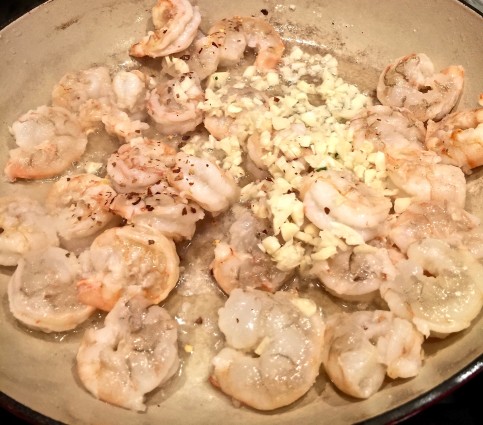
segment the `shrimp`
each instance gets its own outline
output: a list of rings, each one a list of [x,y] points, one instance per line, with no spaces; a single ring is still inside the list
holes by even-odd
[[[63,332],[73,329],[83,322],[95,311],[94,307],[83,304],[77,299],[76,282],[80,274],[80,265],[75,255],[61,248],[49,246],[43,247],[39,250],[31,251],[19,261],[18,266],[11,278],[8,285],[8,295],[10,310],[15,318],[30,328],[48,333],[53,332]]]
[[[110,206],[112,211],[138,226],[142,226],[151,227],[163,233],[166,237],[171,238],[176,241],[186,239],[190,240],[194,235],[196,228],[196,223],[200,220],[204,218],[204,212],[197,204],[180,196],[176,190],[170,187],[164,182],[160,182],[148,188],[146,192],[139,194],[133,193],[117,195]]]
[[[443,241],[435,239],[424,239],[409,246],[407,253],[408,260],[397,263],[398,275],[394,281],[381,284],[381,295],[388,304],[390,309],[399,316],[412,321],[425,336],[440,336],[460,331],[469,327],[471,322],[479,313],[483,305],[483,266],[465,249],[455,248]]]
[[[56,218],[59,235],[68,240],[92,235],[103,229],[114,218],[114,214],[109,211],[109,207],[116,194],[114,190],[110,187],[107,180],[88,174],[81,174],[79,175],[63,177],[56,182],[52,187],[47,197],[46,204],[52,216]]]
[[[166,298],[177,282],[179,275],[179,260],[173,241],[153,229],[148,229],[134,225],[118,228],[113,228],[105,231],[95,239],[90,248],[79,256],[82,268],[82,277],[77,284],[79,301],[106,311],[110,311],[118,300],[126,291],[129,286],[136,286],[142,288],[143,295],[153,304],[157,304]]]
[[[388,250],[384,248],[367,245],[361,245],[354,247],[349,247],[344,251],[340,251],[334,256],[327,260],[315,262],[311,271],[324,285],[330,293],[340,298],[352,301],[364,301],[378,293],[381,283],[388,281],[392,281],[395,277],[397,272],[391,260]]]
[[[394,185],[409,195],[420,201],[453,202],[460,207],[464,207],[466,198],[466,180],[463,171],[457,167],[452,165],[437,163],[441,160],[433,152],[421,151],[408,151],[405,155],[394,157],[390,155],[386,155],[387,167],[387,174]]]
[[[148,113],[157,124],[158,131],[166,135],[175,133],[184,134],[195,129],[203,120],[203,111],[197,107],[199,102],[204,99],[204,93],[200,86],[200,82],[196,74],[191,72],[182,74],[159,85],[158,88],[151,91],[146,105]]]
[[[177,345],[177,324],[164,309],[150,302],[133,290],[127,295],[119,300],[105,319],[104,327],[99,329],[88,329],[82,339],[76,358],[77,371],[81,382],[90,393],[99,399],[124,408],[137,411],[146,411],[144,398],[146,394],[161,386],[174,376],[179,367],[179,361]]]
[[[399,215],[390,221],[390,228],[388,236],[403,253],[406,253],[410,245],[427,238],[432,238],[442,240],[453,246],[471,248],[465,245],[465,238],[470,237],[470,232],[480,224],[478,218],[452,203],[422,202],[414,202],[404,211]]]
[[[325,335],[324,356],[323,362],[326,371],[330,378],[337,388],[345,393],[357,398],[368,398],[379,390],[383,383],[386,374],[391,378],[409,378],[417,375],[422,366],[423,358],[422,344],[424,339],[422,334],[408,321],[397,317],[392,312],[376,310],[377,311],[361,311],[348,314],[344,313],[336,314],[328,318]]]
[[[114,75],[112,82],[113,91],[115,98],[115,103],[118,108],[135,118],[140,119],[145,115],[145,101],[147,93],[148,81],[148,77],[140,71],[136,70],[131,71],[120,71]]]
[[[261,251],[258,246],[261,242],[261,236],[266,237],[270,223],[256,218],[249,210],[243,209],[235,212],[236,219],[229,229],[230,238],[228,243],[219,241],[214,251],[215,257],[211,265],[214,277],[220,287],[228,294],[236,288],[258,288],[274,292],[278,290],[290,277],[291,273],[277,269],[275,264],[267,254]]]
[[[219,326],[226,338],[226,346],[212,359],[213,369],[210,379],[211,383],[222,390],[226,394],[247,405],[260,410],[272,410],[292,403],[301,397],[310,389],[319,373],[322,357],[324,334],[324,324],[320,310],[313,301],[285,292],[268,293],[264,291],[233,289],[224,307],[219,310]]]
[[[483,165],[483,108],[455,113],[446,116],[438,123],[430,120],[427,125],[426,147],[430,150],[436,152],[442,159],[443,163],[457,166],[461,168],[469,175],[471,169]]]
[[[85,151],[88,140],[81,127],[79,120],[67,110],[61,107],[40,106],[36,110],[32,110],[21,116],[12,126],[11,131],[19,147],[9,151],[9,158],[4,171],[8,180],[13,182],[17,179],[41,179],[55,176],[66,170],[75,162],[79,160]]]
[[[156,31],[149,31],[147,35],[139,42],[131,46],[129,54],[135,57],[142,57],[147,56],[155,58],[170,55],[174,53],[180,52],[188,48],[196,36],[198,28],[201,22],[201,17],[198,6],[192,6],[188,0],[158,0],[156,5],[152,8],[152,20]]]
[[[110,156],[107,163],[107,173],[112,183],[113,188],[119,193],[141,192],[161,180],[165,179],[168,171],[168,165],[170,161],[174,161],[175,149],[162,141],[139,137],[130,140],[129,143],[122,145],[117,152]]]
[[[236,16],[228,19],[223,19],[212,26],[208,32],[207,37],[201,39],[196,42],[194,51],[188,62],[192,71],[196,72],[202,80],[213,73],[220,66],[230,67],[236,65],[242,58],[247,47],[256,49],[257,55],[254,65],[261,71],[265,72],[275,68],[281,59],[285,48],[282,39],[275,29],[266,21],[261,18]]]
[[[140,137],[143,131],[147,130],[150,128],[148,124],[138,120],[131,120],[126,112],[114,109],[111,109],[110,113],[103,114],[101,120],[105,127],[106,132],[111,135],[116,136],[122,141],[129,141],[134,138]]]
[[[377,96],[380,102],[384,105],[398,107],[404,107],[412,111],[417,119],[424,122],[431,120],[439,121],[454,108],[462,93],[464,81],[464,69],[460,66],[451,66],[435,74],[433,63],[424,53],[407,55],[398,59],[394,63],[387,66],[381,75],[377,87]]]
[[[85,70],[65,74],[61,79],[59,83],[54,86],[52,93],[52,105],[62,107],[74,113],[78,113],[83,105],[90,99],[107,99],[111,100],[113,95],[111,80],[108,68],[104,67],[96,67]]]
[[[51,246],[58,246],[59,242],[54,221],[40,203],[31,199],[20,197],[2,197],[0,200],[0,265],[9,266],[15,266],[27,252]]]
[[[188,155],[182,152],[178,152],[175,157],[175,165],[168,174],[168,181],[170,185],[179,191],[181,195],[193,200],[206,210],[216,214],[227,209],[239,199],[240,189],[230,174],[222,170],[215,164],[207,160]]]
[[[312,177],[307,178],[301,193],[306,217],[321,229],[334,230],[340,224],[351,227],[360,233],[364,240],[372,239],[375,235],[376,230],[387,218],[392,205],[390,200],[363,183],[358,181],[351,172],[329,170],[320,172]]]
[[[407,109],[380,105],[376,105],[365,109],[350,121],[350,128],[353,132],[353,146],[357,149],[363,149],[367,142],[371,143],[376,151],[386,151],[391,152],[409,149],[420,150],[424,149],[425,134],[426,132],[423,123],[415,118],[411,111]]]

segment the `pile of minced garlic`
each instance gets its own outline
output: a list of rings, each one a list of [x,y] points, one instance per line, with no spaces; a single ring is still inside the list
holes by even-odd
[[[246,171],[242,166],[249,136],[256,134],[261,154],[259,160],[268,171],[270,178],[252,182],[242,187],[241,202],[248,203],[256,217],[270,219],[274,234],[263,239],[259,247],[271,256],[280,270],[287,271],[299,267],[302,272],[310,267],[313,261],[329,258],[348,245],[365,245],[361,235],[350,227],[336,223],[333,230],[322,230],[305,220],[303,205],[293,191],[300,189],[303,176],[321,169],[351,170],[362,182],[386,195],[394,195],[394,189],[388,187],[384,153],[374,152],[371,142],[357,150],[353,149],[352,134],[347,122],[364,108],[371,105],[371,98],[338,76],[338,62],[333,56],[307,53],[294,46],[289,54],[284,57],[278,71],[260,74],[254,66],[248,66],[241,72],[217,72],[210,76],[205,94],[205,100],[197,106],[209,117],[234,119],[237,128],[229,136],[218,140],[211,136],[195,136],[182,147],[183,152],[210,159],[239,179],[244,178]],[[187,66],[181,59],[169,59],[180,72]],[[266,100],[269,108],[260,109]]]

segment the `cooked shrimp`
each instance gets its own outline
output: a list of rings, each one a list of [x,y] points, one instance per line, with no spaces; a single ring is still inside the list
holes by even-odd
[[[167,237],[177,241],[184,239],[190,240],[194,235],[196,228],[196,223],[204,217],[204,211],[195,203],[180,196],[178,192],[169,186],[164,182],[160,182],[148,188],[146,192],[139,194],[133,193],[117,195],[111,205],[111,210],[131,222],[139,226],[146,226],[151,227],[161,232]]]
[[[81,127],[79,120],[67,110],[61,107],[40,106],[36,110],[32,110],[21,116],[12,126],[11,131],[19,147],[9,151],[9,158],[4,171],[8,180],[13,181],[19,178],[26,179],[41,179],[56,176],[64,171],[81,158],[87,146],[87,138]]]
[[[179,276],[179,260],[174,243],[158,231],[135,226],[108,229],[96,238],[90,248],[79,257],[82,267],[82,278],[77,284],[79,299],[86,304],[94,306],[102,310],[110,311],[129,286],[136,286],[142,288],[143,294],[152,304],[156,304],[165,299],[176,284]]]
[[[203,121],[203,111],[197,107],[199,102],[204,99],[204,94],[201,88],[199,79],[193,72],[180,75],[161,84],[155,89],[150,92],[146,107],[148,112],[151,117],[157,124],[157,129],[163,134],[183,134],[193,130]]]
[[[367,240],[373,237],[375,229],[385,221],[393,204],[390,200],[363,183],[358,181],[352,173],[344,171],[329,170],[320,172],[313,177],[307,178],[304,189],[302,193],[305,213],[306,217],[321,229],[333,230],[338,223],[351,227],[360,232],[362,237]]]
[[[108,68],[104,67],[96,67],[72,73],[68,73],[63,76],[58,84],[54,86],[52,93],[52,105],[59,106],[76,113],[80,111],[81,106],[90,99],[112,99],[113,93],[111,83],[111,79]]]
[[[116,107],[127,113],[131,117],[139,119],[142,119],[145,113],[145,101],[147,93],[148,77],[140,71],[136,70],[131,71],[120,71],[113,76],[112,84]]]
[[[301,397],[310,389],[319,373],[322,356],[324,333],[324,324],[320,310],[312,300],[297,297],[293,293],[281,292],[271,294],[263,291],[235,289],[231,293],[224,307],[219,310],[219,326],[226,338],[226,346],[211,360],[214,366],[210,381],[226,394],[247,405],[260,410],[272,410],[292,403]]]
[[[391,312],[377,310],[355,312],[350,314],[342,313],[331,316],[328,320],[325,335],[324,358],[324,367],[332,382],[343,392],[357,398],[368,398],[379,390],[384,380],[386,374],[391,378],[407,378],[416,376],[421,368],[423,359],[422,343],[424,339],[422,334],[408,321],[397,317]]]
[[[198,40],[189,61],[190,69],[196,72],[202,80],[210,75],[220,66],[235,66],[242,58],[246,47],[253,48],[257,51],[255,66],[261,71],[267,71],[275,68],[281,59],[284,51],[284,43],[275,29],[266,21],[261,18],[236,16],[228,19],[223,19],[212,26],[209,31],[207,37]]]
[[[19,261],[28,251],[41,249],[50,246],[58,246],[59,244],[54,220],[50,217],[45,209],[36,201],[27,198],[17,197],[4,197],[0,199],[0,265],[9,266],[17,265]]]
[[[451,66],[435,74],[433,63],[424,53],[419,54],[411,54],[398,59],[392,64],[388,65],[381,75],[377,87],[377,97],[383,105],[398,107],[404,107],[412,111],[418,120],[425,122],[430,119],[438,121],[451,111],[458,101],[463,90],[464,78],[464,69],[460,66]]]
[[[352,301],[364,301],[373,296],[379,291],[380,285],[384,282],[393,280],[397,273],[395,268],[390,258],[388,250],[384,248],[367,245],[363,245],[355,247],[349,247],[344,251],[340,251],[328,260],[314,262],[311,272],[322,282],[329,292],[338,297]]]
[[[152,304],[141,295],[134,292],[120,299],[105,319],[105,326],[100,329],[88,329],[82,339],[76,359],[78,376],[87,390],[97,398],[106,402],[132,410],[145,411],[144,395],[161,386],[175,374],[179,367],[179,360],[177,348],[177,328],[176,323],[163,308]]]
[[[429,121],[427,126],[426,147],[435,152],[442,158],[442,162],[460,167],[467,173],[474,168],[483,165],[483,108],[479,109],[459,112],[448,115],[439,122]]]
[[[108,160],[107,165],[107,173],[115,190],[120,193],[141,192],[161,180],[165,179],[168,171],[168,162],[174,161],[175,149],[162,141],[140,137],[132,139],[128,143],[121,146],[116,153],[112,154]]]
[[[131,120],[126,112],[113,109],[111,109],[109,113],[103,114],[101,120],[105,127],[106,132],[111,135],[116,136],[122,141],[127,142],[134,138],[141,136],[142,132],[149,129],[149,125],[139,120]]]
[[[350,128],[353,132],[353,144],[356,149],[362,149],[367,142],[372,144],[375,150],[392,152],[409,149],[420,150],[424,150],[425,133],[426,131],[422,122],[416,119],[412,112],[407,109],[380,105],[376,105],[364,110],[350,121]]]
[[[460,331],[470,326],[471,321],[478,315],[483,305],[483,266],[465,249],[453,248],[443,241],[435,239],[425,239],[409,246],[407,253],[408,259],[397,264],[399,274],[394,281],[381,285],[381,295],[395,314],[413,322],[421,333],[427,336],[431,335],[438,336]]]
[[[155,58],[170,55],[174,53],[180,52],[188,48],[195,37],[201,21],[201,17],[198,6],[192,6],[188,0],[158,0],[156,5],[152,8],[152,20],[156,31],[149,31],[147,35],[139,42],[131,46],[129,53],[131,56],[140,57],[148,56]]]
[[[414,202],[404,211],[399,215],[390,221],[390,228],[388,236],[397,246],[401,251],[405,253],[410,245],[427,238],[431,238],[443,240],[453,246],[471,248],[465,244],[465,238],[470,236],[470,232],[480,224],[478,218],[452,203],[422,202]]]
[[[218,213],[227,209],[239,199],[240,189],[230,174],[222,170],[215,164],[207,160],[199,158],[179,152],[176,156],[175,166],[170,171],[168,175],[168,180],[171,185],[179,191],[181,195],[193,200],[206,210],[214,213]]]
[[[8,295],[10,310],[15,318],[30,328],[48,333],[53,332],[61,332],[73,329],[83,322],[95,311],[94,307],[83,304],[77,299],[76,282],[80,274],[80,265],[75,255],[63,249],[49,246],[51,247],[43,247],[39,250],[31,251],[19,261],[18,267],[11,278],[8,287]]]
[[[49,209],[51,214],[56,218],[59,235],[68,240],[73,238],[77,238],[92,235],[103,229],[114,218],[114,214],[109,211],[109,207],[116,194],[114,190],[110,187],[107,180],[88,174],[82,174],[78,175],[63,177],[56,182],[52,187],[47,197],[46,204]]]
[[[395,186],[408,194],[421,201],[452,202],[461,207],[464,207],[466,196],[466,180],[463,171],[458,167],[451,165],[438,163],[439,159],[434,153],[425,151],[413,151],[401,157],[397,158],[390,155],[386,155],[387,172],[390,179]]]
[[[277,291],[287,280],[291,276],[290,272],[278,270],[276,265],[266,253],[262,252],[258,246],[261,242],[262,236],[266,237],[268,233],[269,223],[257,218],[248,210],[243,209],[236,212],[238,216],[229,229],[229,242],[219,242],[214,251],[215,257],[211,265],[214,277],[220,287],[228,294],[236,288],[255,288],[267,290],[271,292]]]

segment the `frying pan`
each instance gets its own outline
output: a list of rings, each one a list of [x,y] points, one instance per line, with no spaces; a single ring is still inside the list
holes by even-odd
[[[335,390],[323,373],[308,394],[291,406],[268,413],[234,407],[226,397],[213,389],[207,381],[209,359],[185,356],[182,373],[167,388],[156,391],[148,397],[148,411],[141,414],[115,407],[94,399],[83,389],[75,375],[74,358],[83,331],[67,335],[46,336],[26,330],[13,319],[8,310],[6,287],[12,268],[2,268],[0,276],[0,386],[2,403],[8,407],[24,405],[32,420],[45,421],[45,417],[68,424],[126,424],[133,425],[150,423],[181,424],[286,424],[351,423],[369,420],[380,423],[396,420],[434,399],[452,387],[460,384],[483,368],[483,319],[480,313],[469,329],[441,340],[430,340],[425,343],[426,360],[420,375],[410,380],[387,381],[379,392],[367,400],[354,400]],[[466,71],[466,84],[458,109],[474,107],[483,85],[483,20],[477,13],[456,0],[434,0],[430,2],[415,0],[376,1],[372,0],[318,0],[247,0],[243,2],[199,0],[204,29],[220,18],[236,15],[263,16],[261,9],[269,11],[267,17],[287,41],[321,49],[338,56],[341,76],[367,90],[374,90],[379,71],[390,61],[411,52],[425,52],[439,69],[451,64],[462,64]],[[51,0],[0,31],[0,141],[0,168],[4,167],[8,149],[13,143],[7,127],[22,113],[49,101],[51,89],[64,73],[101,64],[127,68],[137,63],[127,55],[129,46],[151,28],[150,10],[155,0]],[[479,185],[481,172],[477,171],[470,179],[476,188],[468,201],[468,207],[483,220],[483,184]],[[42,198],[42,187],[34,189],[27,183],[8,184],[1,182],[0,195],[20,193]],[[175,293],[167,302],[175,307],[181,296]]]

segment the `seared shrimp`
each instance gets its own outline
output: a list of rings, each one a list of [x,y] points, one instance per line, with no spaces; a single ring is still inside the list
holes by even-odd
[[[4,197],[0,199],[0,265],[9,266],[17,265],[20,259],[30,250],[36,250],[50,246],[58,246],[59,244],[54,220],[50,217],[45,209],[36,201],[26,198]]]
[[[115,98],[115,104],[119,109],[136,118],[141,119],[145,113],[145,101],[147,93],[148,77],[140,71],[136,70],[131,71],[119,71],[113,78],[112,85]]]
[[[429,121],[427,126],[426,147],[435,152],[442,158],[442,162],[460,167],[467,173],[474,168],[483,165],[483,108],[474,110],[459,112],[448,115],[438,122]]]
[[[188,0],[158,0],[156,5],[152,8],[152,20],[156,31],[149,31],[147,35],[142,40],[131,47],[129,53],[132,56],[139,57],[148,56],[153,58],[170,55],[174,53],[180,52],[188,48],[195,37],[201,21],[201,17],[198,6],[192,6]]]
[[[470,326],[471,321],[477,316],[483,305],[483,266],[465,249],[452,248],[446,242],[435,239],[425,239],[409,246],[407,253],[408,260],[397,263],[398,275],[394,281],[381,284],[381,295],[395,314],[413,322],[421,333],[427,336],[431,335],[438,336],[460,331]]]
[[[182,74],[161,84],[155,89],[150,92],[146,107],[148,112],[151,117],[157,124],[157,130],[163,134],[183,134],[193,130],[203,121],[203,113],[201,109],[197,108],[198,103],[204,99],[204,94],[201,88],[199,80],[195,73],[191,73]]]
[[[269,223],[257,218],[248,210],[237,212],[238,217],[231,226],[229,232],[230,237],[228,243],[219,241],[214,251],[215,257],[211,265],[214,277],[220,287],[228,294],[236,288],[253,288],[262,289],[272,292],[277,291],[291,275],[291,273],[276,269],[276,265],[266,253],[262,252],[258,246],[261,242],[261,236],[266,237],[268,233]]]
[[[98,399],[132,410],[145,411],[144,396],[162,385],[174,375],[180,366],[177,348],[177,328],[176,323],[163,308],[152,304],[141,295],[134,291],[119,300],[105,319],[104,327],[100,329],[88,329],[83,337],[76,357],[78,375],[85,388]]]
[[[196,228],[196,223],[204,217],[204,211],[195,203],[180,196],[178,192],[169,186],[164,182],[160,182],[148,188],[146,192],[138,194],[136,193],[120,194],[116,196],[110,207],[112,211],[129,221],[137,225],[151,227],[161,232],[167,237],[177,241],[184,239],[190,240],[194,235]]]
[[[89,236],[101,230],[114,218],[114,214],[109,211],[109,207],[116,194],[114,190],[110,187],[107,180],[88,174],[81,174],[79,175],[63,177],[56,182],[52,187],[47,198],[46,204],[52,214],[57,220],[57,226],[59,235],[68,240],[74,238]]]
[[[430,119],[438,121],[451,111],[458,101],[463,90],[464,78],[464,69],[460,66],[451,66],[435,74],[433,63],[424,53],[412,54],[398,59],[392,64],[388,65],[381,75],[377,87],[377,96],[380,102],[384,105],[407,108],[413,112],[417,119],[424,122]]]
[[[272,410],[292,403],[301,397],[310,389],[319,373],[321,363],[324,334],[324,324],[320,310],[312,300],[297,297],[292,293],[280,292],[272,294],[263,291],[235,289],[231,293],[224,307],[219,310],[219,326],[226,338],[226,346],[212,360],[214,368],[210,379],[213,385],[220,388],[224,393],[245,404],[259,410]]]
[[[384,380],[386,374],[391,378],[408,378],[416,376],[421,368],[423,359],[422,344],[424,340],[423,336],[409,321],[396,317],[392,312],[376,310],[355,312],[350,314],[342,313],[331,316],[328,320],[325,335],[324,358],[324,367],[332,382],[343,392],[357,398],[368,398],[379,390]]]
[[[179,260],[174,243],[159,232],[152,229],[148,229],[132,225],[120,228],[109,229],[96,238],[90,248],[79,257],[82,267],[82,277],[77,284],[79,299],[86,304],[91,305],[105,311],[110,311],[119,298],[124,294],[129,286],[136,286],[142,288],[143,295],[153,304],[157,304],[166,298],[177,282],[179,275]]]
[[[4,171],[8,180],[13,181],[19,178],[26,179],[41,179],[56,176],[64,171],[81,158],[87,146],[87,138],[81,127],[79,120],[67,110],[61,107],[40,106],[36,110],[32,110],[21,116],[12,126],[11,131],[19,147],[9,151],[9,158]]]
[[[15,318],[30,328],[48,333],[53,332],[61,332],[73,329],[83,322],[95,311],[94,307],[83,304],[77,299],[76,282],[80,274],[80,265],[75,255],[63,249],[55,247],[43,247],[39,250],[31,251],[19,261],[18,267],[11,278],[8,287],[8,295],[10,310]]]
[[[234,203],[238,201],[240,189],[232,177],[226,172],[222,170],[215,164],[207,160],[180,152],[175,155],[175,165],[170,171],[168,175],[168,180],[171,185],[179,191],[181,195],[193,200],[206,210],[214,213],[218,213],[227,209]]]
[[[266,21],[261,18],[236,16],[228,19],[223,19],[211,27],[206,38],[199,39],[195,44],[195,48],[189,60],[190,69],[195,72],[203,79],[215,72],[218,66],[234,66],[242,59],[246,47],[254,48],[258,54],[254,65],[261,71],[267,71],[275,68],[281,59],[284,51],[284,43],[275,29]]]
[[[389,239],[404,253],[406,253],[410,245],[427,238],[432,238],[442,240],[453,246],[471,248],[465,244],[465,238],[469,237],[472,230],[477,228],[480,222],[478,218],[452,203],[422,202],[414,202],[408,208],[395,218],[390,221],[390,229],[388,233]]]
[[[111,109],[110,112],[103,115],[101,120],[105,127],[106,132],[111,135],[115,136],[123,142],[128,142],[132,139],[141,136],[142,132],[149,129],[149,125],[139,120],[131,120],[131,119],[126,112],[114,109]]]
[[[364,110],[350,121],[350,128],[353,132],[353,144],[355,149],[362,149],[367,142],[371,143],[375,150],[391,152],[409,149],[420,150],[424,150],[425,135],[426,131],[422,122],[416,119],[412,112],[407,109],[380,105],[376,105]]]
[[[398,158],[394,157],[390,155],[386,155],[387,167],[387,172],[390,179],[395,186],[409,195],[414,197],[419,200],[429,202],[452,202],[461,207],[464,207],[466,196],[466,180],[463,171],[458,167],[451,165],[438,163],[439,159],[433,152],[421,151],[412,151]]]
[[[107,163],[107,173],[111,180],[113,188],[119,193],[142,192],[157,182],[166,178],[169,162],[174,161],[174,157],[176,150],[169,145],[161,141],[140,137],[129,140],[129,143],[122,145],[117,152],[111,155]]]
[[[307,178],[302,194],[305,214],[308,219],[321,229],[334,230],[338,223],[352,228],[360,232],[362,237],[366,240],[372,238],[378,226],[382,224],[387,217],[392,206],[391,201],[363,183],[358,181],[351,172],[330,170],[320,172],[316,176]]]
[[[334,256],[327,260],[315,262],[311,271],[322,282],[329,292],[338,297],[352,301],[364,301],[378,292],[381,284],[394,279],[397,273],[395,268],[391,260],[387,249],[368,245],[362,245],[355,247],[350,247],[344,251],[340,251]]]

